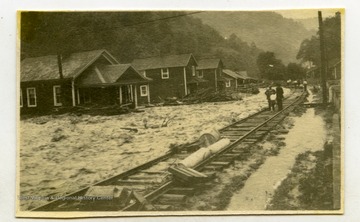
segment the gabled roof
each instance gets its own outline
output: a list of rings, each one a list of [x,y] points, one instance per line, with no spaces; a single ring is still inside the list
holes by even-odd
[[[94,69],[85,76],[81,77],[78,83],[78,87],[90,87],[109,86],[126,84],[139,83],[144,83],[153,80],[142,75],[131,66],[131,64],[117,64],[115,65],[103,65],[94,67]],[[124,75],[129,69],[134,72],[131,72],[131,76],[126,76]]]
[[[240,78],[243,79],[243,77],[239,75],[235,72],[231,70],[227,69],[225,69],[224,68],[223,73],[233,78],[238,79]]]
[[[21,63],[20,71],[21,81],[32,81],[43,80],[60,79],[57,59],[57,55],[49,55],[47,56],[28,58],[24,59]],[[63,78],[74,78],[81,74],[84,70],[96,61],[100,56],[104,56],[109,62],[113,64],[117,64],[118,62],[112,55],[105,50],[96,50],[70,54],[67,58],[63,58],[62,62]]]
[[[183,67],[187,66],[191,58],[194,58],[195,62],[197,62],[191,53],[189,54],[171,55],[158,57],[154,57],[138,59],[134,59],[131,64],[138,70],[145,70],[161,68],[176,67]]]
[[[131,69],[137,73],[138,77],[141,77],[139,78],[146,81],[150,81],[151,79],[146,77],[142,75],[133,68],[131,64],[119,64],[115,65],[110,65],[104,66],[100,68],[100,71],[107,83],[113,83],[119,80],[122,75],[129,69]]]
[[[219,67],[221,64],[222,66],[222,60],[220,59],[202,59],[198,61],[198,65],[197,69],[199,70],[210,69],[215,69]]]

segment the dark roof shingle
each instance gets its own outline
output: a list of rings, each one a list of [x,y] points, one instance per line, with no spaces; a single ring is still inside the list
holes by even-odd
[[[134,59],[131,64],[138,70],[145,70],[161,68],[176,67],[182,67],[187,66],[192,56],[192,54],[181,54],[179,55],[171,55],[158,57],[154,57],[138,59]]]
[[[244,78],[233,71],[228,69],[224,69],[223,72],[225,74],[233,78],[237,79],[241,78],[242,79]]]
[[[208,69],[214,69],[218,68],[218,67],[221,63],[221,59],[202,59],[198,61],[198,65],[197,69],[199,70]]]
[[[21,61],[20,70],[21,81],[30,81],[60,79],[57,59],[57,55],[49,55],[47,56],[37,57],[31,58],[27,58]],[[64,78],[71,78],[75,77],[80,74],[83,70],[94,62],[98,58],[104,53],[111,57],[114,63],[119,63],[105,50],[95,50],[93,51],[89,51],[71,54],[67,57],[63,59],[62,63],[63,75]]]

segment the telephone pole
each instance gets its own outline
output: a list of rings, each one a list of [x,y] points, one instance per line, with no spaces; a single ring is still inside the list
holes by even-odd
[[[327,103],[328,101],[327,96],[328,92],[327,91],[326,80],[327,72],[326,74],[327,69],[326,64],[325,45],[324,40],[323,27],[322,12],[318,10],[319,31],[320,43],[321,65],[321,77],[322,87],[323,99],[323,103]]]

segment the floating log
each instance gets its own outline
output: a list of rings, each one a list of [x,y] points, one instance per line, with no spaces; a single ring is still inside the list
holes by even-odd
[[[204,174],[194,170],[180,165],[180,166],[171,167],[169,168],[169,172],[173,174],[174,178],[178,180],[179,181],[189,183],[197,183],[207,181],[209,178]]]
[[[182,166],[188,167],[190,168],[195,166],[200,162],[204,160],[209,157],[212,153],[211,152],[208,148],[201,148],[180,162],[179,164],[184,165]]]
[[[192,154],[183,160],[178,163],[186,167],[191,168],[195,167],[197,164],[201,162],[207,158],[211,155],[218,152],[229,144],[230,144],[230,140],[228,139],[223,139],[219,141],[206,148],[202,148]]]
[[[215,143],[216,142],[220,139],[220,133],[215,129],[211,129],[213,130],[203,132],[199,139],[199,142],[201,146],[205,147],[210,146],[210,145]]]

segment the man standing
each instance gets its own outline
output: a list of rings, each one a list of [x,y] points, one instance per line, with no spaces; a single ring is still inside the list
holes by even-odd
[[[284,95],[283,89],[280,84],[280,83],[277,84],[276,93],[276,98],[278,109],[279,111],[283,109],[282,103],[283,97],[283,93]]]
[[[273,110],[274,112],[274,108],[275,102],[274,100],[274,104],[271,99],[272,98],[270,98],[272,94],[275,94],[275,92],[271,87],[270,85],[267,90],[265,92],[266,97],[268,101],[269,109],[269,111]]]
[[[307,92],[307,83],[306,78],[303,82],[304,90],[304,92]]]

